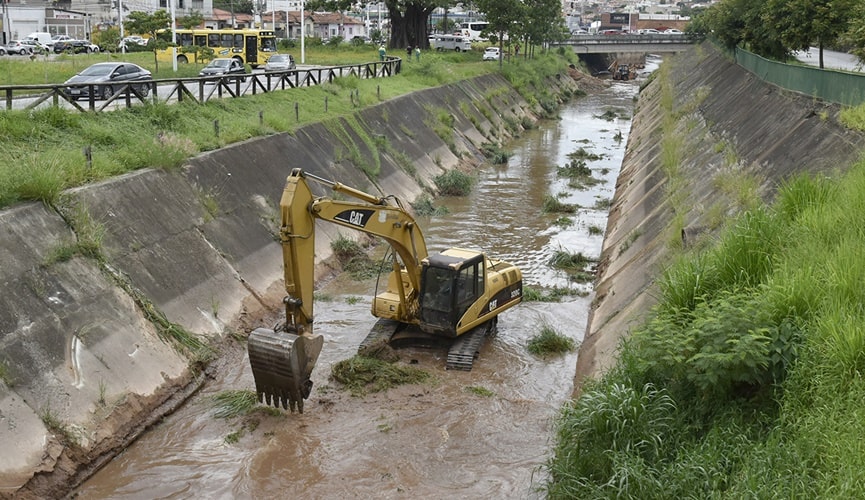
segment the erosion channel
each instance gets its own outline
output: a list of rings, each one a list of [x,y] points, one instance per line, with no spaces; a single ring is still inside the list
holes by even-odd
[[[228,389],[251,389],[255,386],[242,345],[229,355],[217,377],[186,404],[139,439],[74,492],[78,498],[249,498],[275,495],[300,498],[446,498],[541,498],[537,489],[544,479],[543,465],[552,447],[554,417],[572,392],[577,352],[542,359],[527,352],[526,343],[546,326],[579,342],[584,334],[591,299],[591,284],[578,282],[548,264],[557,251],[599,258],[608,209],[627,141],[637,83],[615,81],[603,92],[571,101],[560,110],[561,120],[544,121],[503,148],[512,154],[505,165],[484,165],[470,197],[436,199],[434,204],[447,206],[449,214],[420,218],[431,252],[454,246],[475,247],[522,267],[526,286],[537,288],[570,288],[573,293],[556,302],[526,302],[499,318],[498,334],[487,341],[471,372],[444,371],[444,350],[400,349],[400,357],[433,374],[435,381],[355,398],[329,379],[332,364],[352,356],[375,320],[368,311],[374,284],[353,282],[343,276],[323,285],[316,306],[316,332],[325,335],[325,346],[314,373],[315,387],[302,415],[258,411],[244,417],[225,419],[214,416],[212,396]],[[580,148],[599,157],[585,161],[598,183],[580,190],[559,172]],[[548,195],[560,203],[580,206],[574,213],[544,213],[543,206]]]

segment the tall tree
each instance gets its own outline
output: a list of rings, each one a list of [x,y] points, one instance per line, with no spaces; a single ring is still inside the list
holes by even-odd
[[[526,10],[524,5],[521,0],[476,0],[475,3],[479,10],[485,14],[486,21],[489,23],[489,32],[497,34],[500,51],[503,55],[503,38],[513,32],[518,32],[517,28],[519,24],[526,17]],[[503,62],[503,57],[500,57],[499,62],[500,68]]]
[[[125,21],[125,26],[131,33],[148,34],[150,38],[148,46],[153,52],[156,70],[158,71],[158,60],[156,55],[158,50],[165,49],[170,43],[163,37],[158,36],[159,32],[170,29],[171,23],[171,18],[167,11],[163,10],[158,10],[151,14],[140,11],[134,11],[128,14]]]
[[[807,50],[814,44],[819,48],[819,67],[824,69],[823,49],[835,43],[847,30],[854,11],[854,1],[848,0],[767,0],[764,10],[763,20],[771,26],[782,44],[790,51]]]
[[[388,10],[391,26],[389,45],[392,48],[402,48],[419,45],[423,48],[428,48],[429,27],[429,18],[432,12],[437,8],[453,4],[453,0],[385,0],[384,3]],[[306,4],[308,9],[318,9],[332,11],[348,10],[357,3],[350,0],[312,0]]]
[[[851,52],[859,58],[860,63],[865,63],[865,2],[860,2],[853,7],[853,12],[847,32],[842,36],[841,40],[852,48]]]

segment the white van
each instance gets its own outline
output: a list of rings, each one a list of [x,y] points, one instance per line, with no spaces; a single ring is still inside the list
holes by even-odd
[[[50,33],[44,32],[33,32],[28,35],[25,39],[35,41],[44,46],[50,49],[53,48],[54,42]]]
[[[471,51],[471,41],[466,37],[459,35],[436,35],[431,42],[431,46],[437,50],[441,51],[446,50],[454,50],[458,52],[463,51]]]

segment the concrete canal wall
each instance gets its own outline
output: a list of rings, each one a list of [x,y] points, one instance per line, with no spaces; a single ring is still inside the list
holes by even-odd
[[[523,120],[535,121],[541,110],[537,101],[527,102],[501,76],[490,75],[401,97],[360,111],[348,118],[326,120],[292,132],[256,139],[193,158],[179,171],[145,170],[64,192],[58,207],[29,202],[0,212],[0,283],[0,444],[0,496],[55,498],[62,495],[195,389],[204,377],[195,355],[167,340],[172,334],[188,332],[187,340],[203,340],[218,345],[233,332],[248,333],[258,319],[279,308],[283,294],[281,251],[277,242],[278,204],[287,174],[295,167],[374,193],[393,194],[408,202],[435,190],[434,178],[449,169],[470,169],[480,163],[482,142],[502,142],[521,130]],[[564,72],[537,94],[570,95],[578,86]],[[316,252],[320,262],[330,257],[330,240],[338,235],[334,225],[323,225]]]
[[[767,84],[720,54],[713,46],[706,44],[667,59],[655,78],[641,91],[607,226],[593,308],[579,358],[575,386],[578,393],[581,379],[600,375],[614,363],[618,343],[634,324],[644,318],[656,301],[654,282],[682,241],[682,236],[709,238],[721,228],[723,220],[746,206],[751,184],[760,198],[769,202],[780,184],[802,172],[833,175],[859,159],[865,145],[864,135],[839,125],[839,107]]]

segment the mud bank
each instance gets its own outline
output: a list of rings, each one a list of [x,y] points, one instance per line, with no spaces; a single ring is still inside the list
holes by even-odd
[[[711,44],[704,44],[666,60],[664,67],[641,92],[608,221],[592,312],[578,361],[575,385],[578,394],[581,380],[600,375],[614,363],[617,345],[632,325],[642,320],[656,302],[653,284],[670,258],[684,244],[694,244],[694,238],[709,238],[720,229],[725,219],[743,208],[748,200],[741,197],[754,185],[756,195],[769,202],[780,184],[802,172],[832,174],[857,161],[865,144],[865,137],[838,124],[839,107],[769,85],[722,56]]]
[[[201,351],[191,356],[196,340],[216,346],[261,325],[259,319],[280,306],[283,293],[281,252],[276,240],[279,200],[287,173],[295,167],[374,193],[393,194],[410,203],[424,193],[435,194],[434,178],[449,169],[471,169],[482,159],[481,144],[500,143],[521,130],[525,120],[534,122],[542,111],[537,99],[527,103],[501,76],[492,75],[420,92],[365,109],[348,118],[332,119],[296,131],[253,140],[196,157],[178,171],[146,170],[65,192],[58,207],[27,203],[0,212],[0,275],[5,291],[0,300],[0,438],[5,450],[0,459],[0,497],[61,497],[163,415],[171,411],[203,382]],[[331,239],[338,235],[334,227],[322,226],[317,243],[318,274],[327,273]],[[537,93],[564,99],[579,88],[564,72]]]

